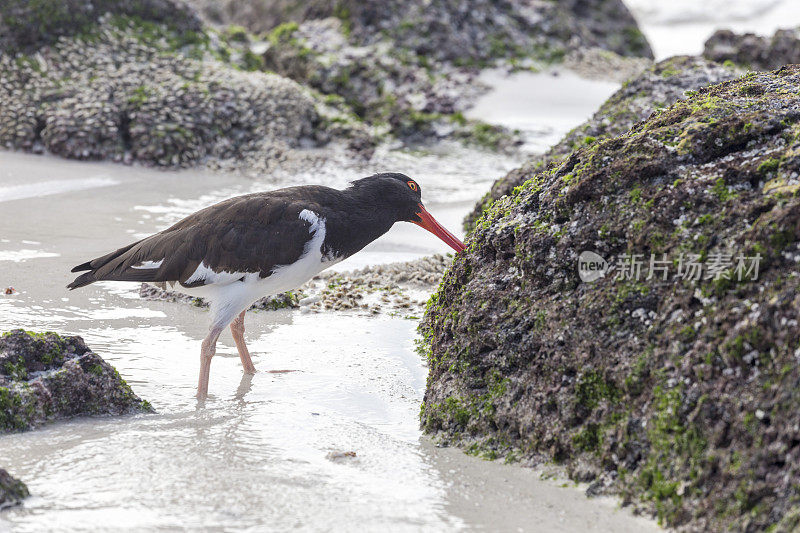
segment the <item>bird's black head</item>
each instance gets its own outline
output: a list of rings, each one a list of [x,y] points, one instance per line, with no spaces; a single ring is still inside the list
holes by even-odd
[[[369,202],[377,208],[392,214],[395,221],[402,221],[414,223],[433,233],[458,252],[465,249],[463,243],[437,222],[423,206],[421,198],[421,188],[416,181],[401,173],[381,173],[351,182],[352,186],[357,190],[365,201]]]
[[[351,182],[353,187],[357,189],[363,198],[380,209],[391,211],[397,221],[415,222],[419,220],[417,213],[421,202],[421,189],[414,179],[400,173],[380,173]]]

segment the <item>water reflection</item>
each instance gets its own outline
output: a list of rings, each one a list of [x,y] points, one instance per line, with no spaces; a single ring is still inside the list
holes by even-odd
[[[241,406],[247,405],[247,402],[243,401],[248,392],[252,389],[253,375],[254,374],[244,373],[235,394],[234,398],[238,401]]]

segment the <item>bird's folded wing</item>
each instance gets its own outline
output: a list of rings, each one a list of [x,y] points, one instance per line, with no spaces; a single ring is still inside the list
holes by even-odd
[[[98,280],[165,282],[178,282],[187,287],[236,281],[246,274],[257,273],[262,277],[269,276],[276,266],[290,264],[302,257],[306,243],[313,237],[314,227],[307,217],[299,216],[308,206],[296,203],[272,202],[254,197],[238,197],[195,213],[168,229],[106,255],[78,266],[72,271],[89,270],[71,285],[78,286]]]

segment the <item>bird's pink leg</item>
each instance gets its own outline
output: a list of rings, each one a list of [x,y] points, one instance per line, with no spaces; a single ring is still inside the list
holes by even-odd
[[[242,311],[233,321],[230,325],[231,332],[239,354],[245,373],[252,374],[256,373],[256,369],[252,362],[248,349],[245,343],[244,336],[245,327],[244,326],[244,319],[246,311]]]
[[[224,327],[215,327],[211,328],[207,337],[202,341],[201,350],[201,360],[200,371],[197,394],[197,399],[205,399],[207,395],[210,371],[211,360],[215,353],[215,349],[216,343],[221,332]]]

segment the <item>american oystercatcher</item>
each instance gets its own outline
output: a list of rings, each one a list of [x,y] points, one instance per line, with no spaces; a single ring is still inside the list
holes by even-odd
[[[297,288],[323,270],[354,254],[385,233],[399,220],[414,223],[433,233],[459,253],[465,245],[434,219],[421,203],[421,188],[414,180],[400,173],[382,173],[354,181],[344,191],[322,186],[299,186],[235,197],[198,211],[165,230],[73,268],[72,272],[86,271],[67,286],[72,290],[100,280],[178,283],[176,290],[210,300],[210,331],[201,346],[201,361],[197,397],[207,396],[210,366],[219,335],[229,324],[245,373],[256,372],[243,337],[245,311],[258,299]]]

